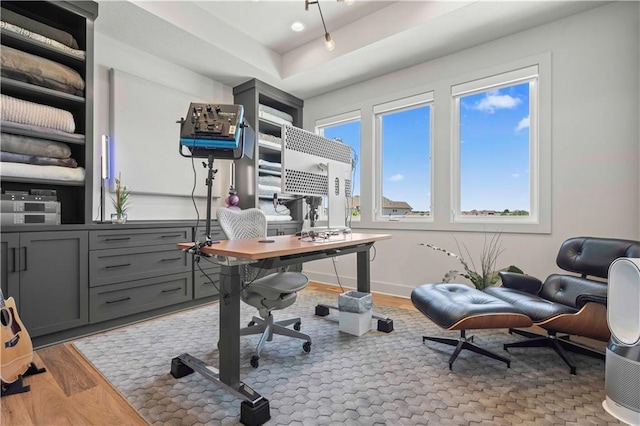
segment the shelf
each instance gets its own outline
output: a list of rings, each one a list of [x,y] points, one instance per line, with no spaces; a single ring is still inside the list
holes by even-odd
[[[265,131],[279,135],[280,135],[281,131],[281,125],[261,118],[259,119],[260,129],[261,131]]]
[[[81,70],[85,64],[85,59],[73,55],[69,53],[51,46],[42,42],[2,28],[0,32],[1,36],[2,44],[11,47],[46,58],[65,65],[69,66],[77,71]]]
[[[69,134],[68,136],[63,134],[42,132],[34,130],[17,128],[13,128],[8,124],[3,123],[2,132],[7,133],[31,137],[66,143],[76,145],[85,145],[85,135],[79,134]]]
[[[281,175],[281,171],[279,171],[267,169],[258,168],[258,172],[261,174],[276,176],[280,177]]]
[[[32,178],[12,177],[4,176],[0,176],[0,178],[3,183],[6,182],[23,183],[56,186],[64,186],[85,187],[85,182],[67,181],[62,181],[46,179]]]
[[[281,146],[278,146],[266,143],[265,143],[261,141],[260,140],[258,144],[261,150],[270,151],[274,153],[280,153],[282,149]]]
[[[42,100],[40,103],[54,101],[58,103],[61,101],[72,104],[81,105],[85,105],[85,98],[44,87],[31,84],[4,77],[0,78],[0,84],[2,93],[12,96],[12,94],[23,95],[29,95],[30,98]]]
[[[19,177],[6,175],[0,176],[3,191],[28,191],[35,188],[55,189],[61,205],[61,221],[62,225],[91,223],[93,214],[93,179],[95,167],[93,155],[94,79],[94,22],[98,13],[98,3],[91,1],[62,1],[50,0],[38,1],[2,0],[2,6],[10,11],[66,32],[77,41],[84,53],[80,55],[59,45],[51,45],[47,40],[41,41],[29,37],[27,33],[18,33],[0,27],[1,44],[57,63],[76,71],[84,81],[85,89],[74,94],[43,86],[35,79],[5,76],[0,77],[0,91],[4,95],[65,111],[71,114],[75,128],[72,133],[6,121],[1,123],[3,133],[67,144],[71,150],[71,155],[84,170],[84,178],[80,181],[73,181],[47,178],[39,173],[17,173]],[[61,178],[80,178],[80,169],[69,174],[60,174]],[[2,167],[2,171],[8,174],[11,169],[7,167]]]

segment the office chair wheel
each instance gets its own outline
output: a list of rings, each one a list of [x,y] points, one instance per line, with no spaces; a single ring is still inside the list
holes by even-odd
[[[252,356],[250,363],[253,368],[258,368],[259,364],[259,357],[257,356]]]
[[[304,352],[309,353],[311,349],[311,342],[308,341],[303,344],[303,348]]]
[[[301,322],[299,321],[295,323],[293,327],[295,331],[300,331],[301,327]]]
[[[247,324],[248,327],[252,327],[252,326],[256,325],[256,322],[252,320]]]

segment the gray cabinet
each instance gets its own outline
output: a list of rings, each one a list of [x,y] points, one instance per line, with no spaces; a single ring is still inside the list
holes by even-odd
[[[193,300],[193,270],[191,256],[177,249],[176,244],[192,240],[192,228],[187,226],[170,228],[112,229],[90,232],[89,272],[90,302],[90,323],[96,323]]]
[[[21,319],[32,337],[39,336],[88,324],[88,231],[52,231],[50,232],[27,232],[2,234],[2,284],[7,296],[15,297]]]

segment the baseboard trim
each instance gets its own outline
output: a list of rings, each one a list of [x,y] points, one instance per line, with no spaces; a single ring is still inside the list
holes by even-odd
[[[371,280],[371,292],[392,296],[404,298],[410,298],[411,292],[414,288],[393,283],[387,283]],[[338,281],[335,274],[328,274],[311,271],[305,271],[303,265],[303,273],[312,281],[317,283],[335,286],[339,286]],[[355,289],[357,286],[357,280],[353,277],[346,277],[340,276],[340,283],[344,288]]]

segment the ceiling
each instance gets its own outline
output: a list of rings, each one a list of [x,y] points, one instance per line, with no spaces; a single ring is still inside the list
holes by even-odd
[[[335,42],[336,48],[329,53],[324,46],[324,33],[317,5],[313,4],[305,11],[304,0],[164,1],[130,1],[99,0],[99,15],[94,27],[98,32],[230,86],[235,86],[251,78],[257,78],[303,99],[311,97],[439,57],[601,5],[607,2],[591,1],[465,1],[459,0],[437,1],[386,1],[356,0],[351,6],[342,1],[321,0],[320,4],[327,28]],[[295,20],[306,24],[306,31],[297,34],[289,28]]]

